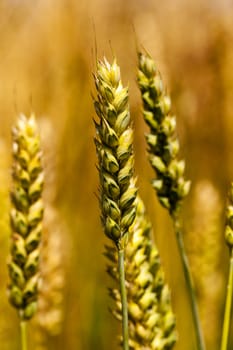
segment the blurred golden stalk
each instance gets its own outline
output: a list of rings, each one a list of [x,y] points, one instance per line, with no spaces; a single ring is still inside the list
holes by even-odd
[[[206,342],[207,348],[214,348],[218,340],[219,332],[220,300],[223,283],[222,272],[219,267],[221,263],[221,234],[220,236],[221,225],[220,221],[221,215],[221,199],[215,186],[209,180],[200,180],[194,188],[191,204],[192,216],[189,225],[188,240],[190,256],[190,261],[197,292],[198,300],[200,308],[200,315]]]
[[[39,290],[38,305],[38,309],[36,317],[37,331],[36,329],[37,341],[37,345],[36,349],[47,349],[46,343],[49,336],[53,336],[60,333],[63,316],[62,309],[63,293],[65,282],[64,255],[64,225],[61,225],[58,213],[52,206],[47,206],[45,211],[43,237],[41,249],[40,276]]]

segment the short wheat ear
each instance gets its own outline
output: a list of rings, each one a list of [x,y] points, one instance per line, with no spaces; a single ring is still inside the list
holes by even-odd
[[[221,345],[221,350],[227,350],[228,348],[229,334],[231,318],[232,303],[233,289],[233,182],[231,185],[229,196],[229,204],[227,208],[226,217],[225,240],[229,248],[229,274],[227,288],[224,317],[222,336]]]
[[[154,61],[149,55],[138,52],[138,70],[137,79],[143,103],[143,113],[144,119],[150,130],[146,137],[147,144],[150,163],[156,174],[156,178],[152,181],[152,185],[156,192],[158,199],[162,206],[168,210],[172,219],[178,247],[183,267],[184,274],[189,295],[198,348],[200,350],[205,350],[204,340],[201,329],[196,300],[190,268],[183,241],[182,227],[180,215],[180,210],[182,201],[189,192],[190,185],[190,181],[186,181],[184,177],[185,164],[183,160],[178,160],[179,144],[178,139],[176,136],[176,117],[171,114],[171,100],[166,91],[163,85],[163,81]]]
[[[176,323],[175,317],[172,310],[170,291],[165,281],[163,269],[161,265],[158,249],[152,240],[152,227],[146,213],[143,201],[138,195],[136,200],[137,206],[136,218],[130,229],[129,240],[125,250],[125,260],[126,284],[128,299],[129,321],[129,341],[130,349],[167,350],[172,349],[177,340]],[[107,271],[114,281],[118,282],[119,276],[116,269],[117,255],[112,246],[106,246],[105,255],[108,259]],[[109,292],[115,303],[112,312],[117,319],[121,321],[121,305],[119,288],[110,288]]]
[[[95,142],[98,159],[98,166],[100,183],[99,198],[101,213],[101,220],[106,236],[113,241],[118,253],[118,262],[119,282],[121,294],[122,312],[122,323],[123,345],[124,350],[128,350],[128,321],[127,300],[125,284],[124,261],[124,257],[125,247],[128,241],[129,229],[135,219],[136,213],[136,206],[135,201],[137,193],[136,182],[134,175],[133,134],[129,110],[128,95],[128,87],[124,88],[121,81],[120,70],[115,60],[111,65],[105,58],[104,61],[97,63],[97,71],[94,77],[97,93],[97,97],[94,104],[98,120],[95,124],[96,130],[96,137]]]
[[[21,326],[22,344],[22,350],[27,350],[26,333],[26,321],[30,319],[35,313],[37,304],[40,246],[42,230],[43,206],[42,200],[43,174],[41,162],[41,158],[40,141],[34,116],[27,118],[21,114],[15,128],[13,128],[13,157],[12,178],[10,222],[12,231],[11,240],[11,253],[8,265],[10,281],[8,287],[8,293],[10,302],[18,311]]]

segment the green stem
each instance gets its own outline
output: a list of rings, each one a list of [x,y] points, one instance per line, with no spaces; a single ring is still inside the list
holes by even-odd
[[[227,350],[229,334],[231,315],[232,302],[233,288],[233,248],[231,248],[230,253],[230,258],[229,275],[228,280],[227,291],[225,309],[223,327],[221,345],[221,350]]]
[[[129,349],[128,344],[128,317],[127,298],[125,282],[124,260],[124,250],[120,249],[118,251],[118,269],[119,273],[120,291],[121,295],[122,313],[122,326],[123,344],[123,348],[124,350],[128,350]]]
[[[185,280],[188,291],[192,313],[193,320],[195,331],[196,336],[197,348],[199,350],[205,350],[205,345],[201,327],[198,311],[197,303],[193,284],[188,258],[185,250],[180,220],[178,214],[173,214],[175,215],[172,215],[175,234],[176,234],[177,243],[182,264],[184,273]]]
[[[20,323],[21,340],[21,350],[27,350],[27,329],[26,325],[27,327],[26,321],[21,320]]]

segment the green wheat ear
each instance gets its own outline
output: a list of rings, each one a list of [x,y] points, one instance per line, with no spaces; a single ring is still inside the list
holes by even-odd
[[[190,268],[184,246],[180,210],[182,201],[189,191],[190,187],[190,181],[186,181],[184,177],[185,162],[178,159],[179,147],[178,139],[176,136],[176,117],[171,114],[171,101],[164,88],[160,73],[157,69],[154,61],[148,54],[138,53],[138,73],[137,78],[143,102],[143,112],[144,118],[150,129],[146,137],[150,162],[156,174],[156,178],[151,182],[155,190],[160,203],[168,210],[172,219],[178,247],[184,272],[186,283],[189,293],[191,307],[196,335],[197,346],[199,350],[204,350],[205,346],[199,319],[198,310]]]
[[[135,201],[137,190],[135,183],[136,181],[133,175],[134,171],[133,138],[133,133],[129,111],[128,94],[128,88],[123,88],[120,76],[120,70],[115,60],[111,66],[106,59],[102,62],[99,62],[97,66],[97,74],[94,76],[97,93],[97,98],[94,103],[99,120],[96,124],[96,131],[97,135],[95,141],[98,158],[98,166],[100,181],[100,193],[99,197],[102,216],[102,222],[106,236],[112,240],[120,250],[124,247],[127,241],[128,233],[129,228],[133,222],[136,214],[136,208]]]
[[[38,277],[39,259],[40,253],[39,249],[42,230],[43,204],[42,201],[43,176],[41,161],[40,141],[34,116],[27,118],[22,114],[18,120],[17,124],[13,130],[13,156],[12,179],[10,220],[12,232],[11,237],[11,254],[9,263],[8,263],[10,282],[8,287],[9,299],[12,305],[18,310],[19,316],[22,321],[30,319],[36,311],[38,287]]]
[[[152,241],[152,227],[146,215],[144,204],[138,196],[136,200],[137,206],[137,211],[135,220],[130,229],[129,240],[125,252],[125,261],[126,281],[128,300],[129,324],[129,341],[130,349],[141,349],[154,350],[171,349],[175,343],[177,338],[177,333],[175,327],[176,323],[171,304],[170,291],[164,279],[164,274],[156,245]],[[105,254],[108,259],[108,264],[107,271],[114,280],[118,281],[119,277],[116,267],[117,256],[113,247],[107,245]],[[114,315],[117,319],[121,320],[121,308],[120,293],[118,289],[109,288],[110,296],[115,300],[115,306],[112,311]]]
[[[185,181],[184,176],[185,164],[183,160],[178,160],[179,144],[176,134],[176,117],[171,114],[171,101],[164,88],[160,73],[157,69],[154,61],[146,54],[138,53],[139,63],[137,78],[142,97],[143,105],[143,112],[144,118],[151,131],[146,136],[150,163],[155,171],[157,177],[153,180],[152,184],[157,193],[158,198],[161,204],[172,214],[177,211],[183,198],[188,194],[190,186],[190,181]]]

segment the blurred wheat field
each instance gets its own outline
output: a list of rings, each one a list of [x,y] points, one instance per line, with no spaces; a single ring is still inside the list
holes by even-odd
[[[92,77],[97,55],[101,59],[105,54],[109,60],[115,55],[121,68],[123,81],[130,84],[131,115],[134,121],[135,137],[136,168],[140,191],[154,226],[155,236],[172,293],[172,302],[177,318],[179,337],[175,350],[195,349],[189,305],[183,276],[170,220],[166,212],[159,205],[150,185],[152,172],[146,158],[146,147],[144,136],[146,129],[141,114],[141,103],[136,84],[136,45],[141,45],[155,58],[172,98],[173,109],[176,114],[182,155],[186,159],[187,175],[191,180],[193,189],[184,204],[183,217],[186,232],[185,243],[194,269],[196,260],[205,262],[205,249],[200,250],[200,238],[209,250],[216,245],[218,249],[213,249],[214,257],[207,253],[208,264],[213,264],[216,274],[201,280],[201,288],[207,293],[206,300],[219,303],[216,309],[204,303],[199,289],[198,294],[204,330],[208,348],[214,350],[219,348],[227,271],[228,252],[223,240],[224,212],[228,185],[233,179],[233,123],[232,119],[233,75],[233,7],[229,0],[203,1],[166,0],[161,3],[153,1],[79,0],[42,0],[34,1],[0,0],[0,7],[0,225],[1,229],[0,280],[0,342],[2,350],[18,349],[19,332],[17,315],[8,303],[6,289],[8,280],[6,263],[9,252],[9,198],[11,155],[11,128],[20,112],[30,114],[33,110],[38,118],[43,144],[46,173],[45,196],[60,218],[53,229],[57,232],[57,224],[62,228],[62,250],[64,262],[64,287],[60,306],[62,313],[59,330],[46,335],[46,349],[86,350],[93,349],[118,349],[116,336],[119,332],[119,326],[110,313],[107,288],[110,282],[105,270],[106,264],[103,253],[106,241],[100,223],[97,197],[98,179],[95,150],[93,141],[94,131],[93,121],[94,113],[92,94],[94,89]],[[39,349],[36,321],[30,324],[30,349]],[[218,215],[213,224],[214,213],[209,219],[211,228],[202,220],[209,207]],[[208,282],[219,287],[213,298],[208,296]],[[212,325],[215,333],[210,337],[206,320]],[[212,190],[206,192],[199,184],[208,183]],[[232,321],[230,349],[233,347],[233,325]],[[202,271],[198,269],[194,272],[195,280]],[[205,273],[213,270],[208,266]]]

